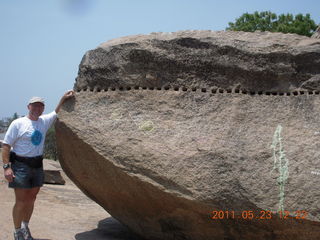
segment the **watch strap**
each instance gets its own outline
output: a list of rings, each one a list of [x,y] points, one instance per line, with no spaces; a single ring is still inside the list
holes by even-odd
[[[5,163],[7,164],[3,164],[3,168],[6,169],[10,168],[11,166],[11,164],[9,163]]]

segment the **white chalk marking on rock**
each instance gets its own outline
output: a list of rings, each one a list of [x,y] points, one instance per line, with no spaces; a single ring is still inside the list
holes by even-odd
[[[278,169],[279,175],[277,182],[279,186],[279,211],[284,211],[284,204],[285,194],[284,187],[289,175],[289,171],[288,168],[289,162],[285,155],[285,152],[283,148],[281,135],[282,127],[281,125],[278,125],[274,133],[273,140],[271,147],[273,149],[274,165],[273,170]]]

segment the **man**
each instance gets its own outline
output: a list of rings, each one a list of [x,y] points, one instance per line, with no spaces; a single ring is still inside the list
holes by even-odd
[[[59,103],[54,111],[46,115],[42,115],[45,105],[44,100],[39,97],[34,97],[30,99],[27,107],[29,111],[27,116],[14,120],[10,125],[7,131],[3,142],[2,153],[4,173],[6,179],[9,183],[9,187],[14,189],[15,195],[15,204],[13,208],[13,220],[15,229],[14,236],[14,240],[33,240],[28,225],[30,219],[32,215],[35,201],[41,186],[43,185],[44,175],[42,163],[42,158],[46,133],[57,117],[57,114],[65,100],[74,96],[74,92],[70,90],[63,95]]]

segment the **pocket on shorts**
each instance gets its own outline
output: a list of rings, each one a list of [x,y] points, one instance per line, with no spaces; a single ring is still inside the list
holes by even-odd
[[[14,181],[15,183],[24,185],[27,184],[28,180],[30,177],[30,167],[29,167],[25,164],[21,162],[17,162],[17,161],[13,164],[12,165],[12,169],[15,176]]]
[[[27,165],[25,163],[16,161],[16,162],[12,164],[12,169],[14,173],[23,173],[28,174],[30,171],[30,167]]]

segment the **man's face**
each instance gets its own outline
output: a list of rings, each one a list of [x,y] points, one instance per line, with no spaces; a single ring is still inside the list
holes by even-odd
[[[39,102],[35,102],[37,103],[32,103],[28,105],[29,114],[36,118],[40,117],[42,114],[44,110],[44,104],[43,104]]]

